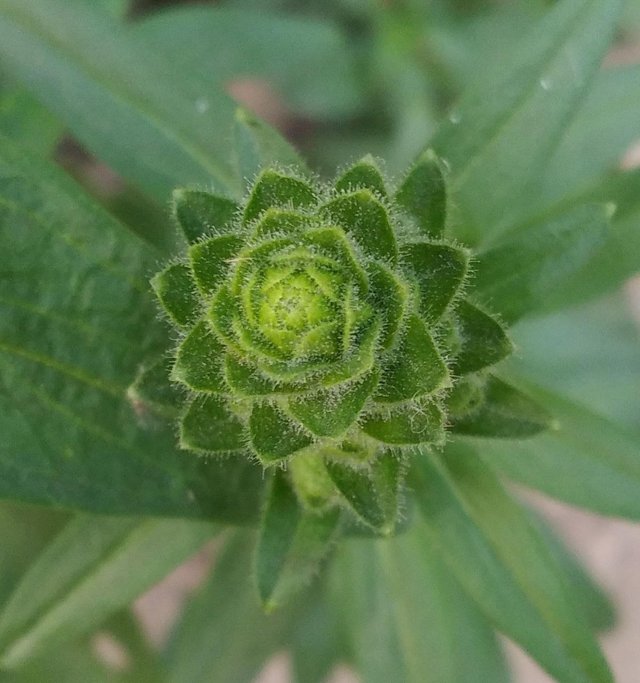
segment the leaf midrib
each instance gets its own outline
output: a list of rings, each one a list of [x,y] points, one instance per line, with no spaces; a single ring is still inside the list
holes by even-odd
[[[126,387],[92,375],[79,367],[65,363],[47,355],[25,349],[14,345],[1,338],[0,339],[0,351],[13,356],[35,363],[69,377],[110,396],[121,399],[125,391]]]

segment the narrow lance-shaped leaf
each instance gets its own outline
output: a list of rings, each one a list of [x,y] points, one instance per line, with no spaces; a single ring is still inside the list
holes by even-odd
[[[326,580],[320,580],[305,597],[304,608],[294,628],[290,645],[294,680],[298,683],[323,683],[338,663],[345,660],[345,644],[342,638],[342,625],[335,610],[328,599],[326,588]]]
[[[17,87],[7,87],[4,82],[0,92],[0,133],[27,148],[45,159],[53,153],[57,142],[63,133],[62,125],[53,115],[42,106],[26,91]]]
[[[508,676],[505,663],[492,628],[441,561],[419,522],[409,531],[395,538],[376,542],[355,540],[339,548],[331,576],[330,593],[336,611],[341,615],[345,630],[344,635],[359,673],[369,683],[383,683],[390,680],[401,680],[410,683],[475,683],[479,680],[506,683]]]
[[[553,676],[568,683],[609,683],[613,680],[605,661],[580,612],[566,588],[562,571],[556,566],[553,554],[545,547],[542,537],[531,525],[526,515],[503,488],[495,475],[474,452],[456,445],[443,456],[417,454],[414,484],[428,534],[463,587],[498,628],[521,645]]]
[[[504,365],[504,371],[544,386],[621,425],[632,431],[638,428],[637,379],[640,375],[640,328],[629,314],[629,303],[627,292],[619,291],[615,295],[569,310],[521,322],[513,332],[515,344],[522,351]],[[571,344],[562,343],[570,338]]]
[[[540,224],[531,226],[479,255],[473,285],[478,297],[509,322],[545,309],[548,299],[562,300],[562,288],[565,282],[586,267],[606,239],[613,207],[609,205],[584,205],[569,210]]]
[[[505,230],[517,215],[520,199],[544,178],[546,166],[562,134],[585,94],[611,41],[623,4],[622,0],[565,0],[555,4],[546,17],[531,29],[513,56],[494,77],[489,87],[485,78],[465,98],[432,142],[435,151],[450,164],[452,191],[461,215],[450,224],[455,227],[454,234],[469,244],[481,243]]]
[[[606,239],[588,261],[587,265],[573,274],[559,291],[550,293],[546,308],[552,310],[564,308],[593,299],[606,292],[611,292],[618,288],[629,278],[640,270],[640,195],[640,168],[630,171],[613,174],[597,186],[589,189],[590,194],[615,204],[616,210],[612,218],[611,229],[607,232]]]
[[[52,650],[90,631],[112,614],[131,601],[195,551],[214,534],[214,527],[208,523],[184,521],[143,521],[89,517],[78,517],[67,525],[30,568],[0,614],[0,661],[4,667],[13,668],[30,659]]]
[[[493,376],[489,376],[482,390],[482,400],[479,406],[467,414],[453,418],[451,429],[453,433],[469,436],[520,439],[536,435],[545,430],[557,428],[552,415],[537,401],[513,386]]]
[[[406,533],[384,542],[376,543],[377,559],[384,571],[404,661],[408,672],[407,681],[443,683],[475,683],[479,681],[508,682],[509,676],[505,659],[492,626],[458,583],[433,546],[421,520],[416,520],[415,527]],[[375,643],[376,647],[385,647],[384,643]]]
[[[271,611],[307,585],[318,571],[320,563],[327,555],[336,532],[340,514],[338,508],[322,513],[305,511],[301,506],[284,472],[279,470],[274,475],[262,520],[255,564],[256,580],[260,598],[266,610]]]
[[[395,627],[392,603],[382,567],[376,556],[376,549],[370,540],[355,539],[347,543],[341,544],[330,568],[329,594],[333,608],[337,614],[343,629],[342,635],[350,656],[357,666],[359,674],[370,683],[387,683],[391,680],[406,680],[407,670],[403,657],[398,631]]]
[[[284,101],[288,110],[314,120],[341,120],[352,115],[362,99],[362,87],[355,68],[355,57],[349,40],[332,16],[306,16],[300,13],[286,13],[264,4],[248,6],[218,4],[188,5],[167,6],[162,12],[148,13],[138,19],[132,27],[133,40],[143,41],[153,51],[164,55],[183,72],[197,77],[213,87],[223,89],[230,84],[233,93],[237,83],[239,93],[247,78],[270,84]]]
[[[529,510],[529,516],[532,524],[543,537],[546,545],[555,558],[556,565],[562,570],[566,578],[565,584],[574,598],[576,605],[580,608],[592,629],[598,632],[604,632],[610,630],[616,623],[615,607],[603,589],[594,580],[582,565],[580,559],[567,547],[564,542],[549,524],[534,510]]]
[[[157,51],[149,51],[149,44],[95,5],[78,0],[53,5],[45,0],[35,0],[27,4],[14,0],[3,0],[0,4],[0,51],[4,68],[18,78],[70,128],[74,135],[95,154],[124,176],[164,203],[177,183],[198,183],[234,193],[239,192],[239,182],[231,161],[233,151],[231,134],[235,106],[222,90],[214,91],[196,77],[187,77]],[[196,105],[207,92],[208,107],[204,112]],[[212,135],[211,130],[226,130],[228,134]]]
[[[583,188],[600,184],[603,177],[616,167],[620,160],[640,134],[640,121],[637,115],[639,102],[637,94],[640,90],[640,67],[636,64],[617,66],[610,65],[597,74],[582,106],[563,137],[544,173],[542,191],[531,198],[537,207],[546,207],[565,198],[582,192]]]
[[[483,441],[483,452],[488,460],[507,476],[562,500],[604,514],[640,520],[640,441],[637,436],[579,404],[549,390],[527,384],[526,390],[551,411],[558,423],[558,427],[531,440],[503,444],[498,441]]]
[[[327,462],[326,467],[330,477],[357,519],[381,534],[388,535],[393,532],[397,519],[400,493],[401,463],[399,458],[392,453],[388,452],[382,454],[369,468],[358,468],[335,461]]]
[[[269,657],[290,642],[291,630],[296,627],[294,608],[284,607],[267,616],[256,598],[255,586],[250,577],[251,560],[255,538],[254,533],[232,533],[217,559],[214,569],[207,581],[187,602],[164,655],[166,677],[174,683],[192,683],[196,681],[223,681],[227,683],[246,683],[253,680]]]

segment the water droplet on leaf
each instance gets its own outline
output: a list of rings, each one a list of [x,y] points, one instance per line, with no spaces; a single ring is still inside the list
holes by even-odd
[[[198,114],[202,114],[206,113],[210,107],[210,104],[207,98],[203,97],[199,97],[195,102],[195,108]]]

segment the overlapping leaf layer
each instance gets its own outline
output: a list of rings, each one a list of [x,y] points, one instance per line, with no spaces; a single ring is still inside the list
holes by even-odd
[[[198,453],[256,457],[265,467],[287,464],[278,487],[289,486],[303,509],[312,514],[326,514],[340,506],[377,532],[391,533],[397,523],[405,461],[412,446],[443,444],[447,429],[467,434],[525,436],[545,428],[545,412],[532,410],[529,399],[488,373],[488,368],[509,354],[513,348],[499,320],[463,297],[470,270],[470,251],[442,238],[446,220],[446,183],[440,161],[429,151],[421,156],[394,193],[372,158],[367,157],[348,169],[329,187],[292,172],[272,168],[261,171],[243,205],[203,191],[180,190],[175,193],[175,215],[189,243],[187,258],[170,264],[152,280],[162,307],[180,334],[170,378],[184,388],[185,405],[179,409],[181,447]]]

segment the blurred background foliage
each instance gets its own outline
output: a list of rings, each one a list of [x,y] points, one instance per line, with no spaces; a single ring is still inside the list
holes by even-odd
[[[277,127],[303,153],[314,170],[329,177],[337,168],[369,152],[384,158],[392,176],[405,168],[444,118],[456,123],[458,98],[470,87],[476,89],[509,65],[509,55],[533,24],[555,2],[538,0],[232,0],[207,3],[163,0],[85,0],[89,4],[122,21],[121,35],[152,50],[184,73],[195,74],[212,88],[190,103],[197,113],[215,105],[218,88]],[[552,310],[515,326],[514,333],[519,352],[509,364],[519,375],[558,389],[640,436],[640,406],[637,383],[640,367],[637,324],[630,318],[628,298],[619,286],[636,266],[617,251],[609,257],[619,273],[606,297],[586,302],[583,290],[572,309],[559,314]],[[638,171],[629,170],[640,161],[628,151],[640,138],[640,0],[631,0],[618,28],[616,43],[580,111],[558,145],[532,207],[539,212],[551,211],[570,194],[584,198],[614,197],[618,202],[617,229],[640,245],[640,211]],[[301,681],[319,681],[327,672],[322,662],[333,663],[340,647],[322,640],[333,628],[321,601],[310,599],[300,633],[286,634],[286,614],[266,628],[255,605],[241,603],[252,595],[245,590],[219,595],[222,580],[204,586],[186,611],[163,658],[173,681],[249,681],[279,642],[291,641],[295,662],[297,648],[315,649],[315,671],[301,671],[311,662],[300,658]],[[25,145],[38,156],[54,159],[118,217],[168,251],[176,238],[160,191],[155,194],[116,173],[104,160],[98,160],[53,111],[44,107],[0,66],[0,131]],[[128,642],[127,664],[107,666],[93,658],[84,635],[14,673],[0,672],[0,683],[80,682],[165,680],[126,605],[136,594],[122,596],[123,611],[100,626],[101,631]],[[28,567],[71,518],[69,513],[5,502],[0,503],[0,605],[7,599]],[[239,537],[219,561],[219,572],[231,575],[247,560],[247,540]],[[246,636],[227,660],[211,645],[229,635],[226,628],[236,618],[229,630]],[[426,558],[426,569],[450,591],[450,579],[434,559]],[[411,557],[410,541],[397,540],[397,551]],[[182,550],[187,558],[207,535],[203,534]],[[172,567],[166,562],[152,577],[155,582]],[[351,560],[366,569],[371,563],[364,555]],[[208,605],[218,602],[219,615],[211,620]],[[233,668],[245,657],[245,671]],[[274,637],[268,642],[263,639],[265,628]],[[472,672],[460,681],[475,681]],[[571,338],[571,348],[561,342]]]

